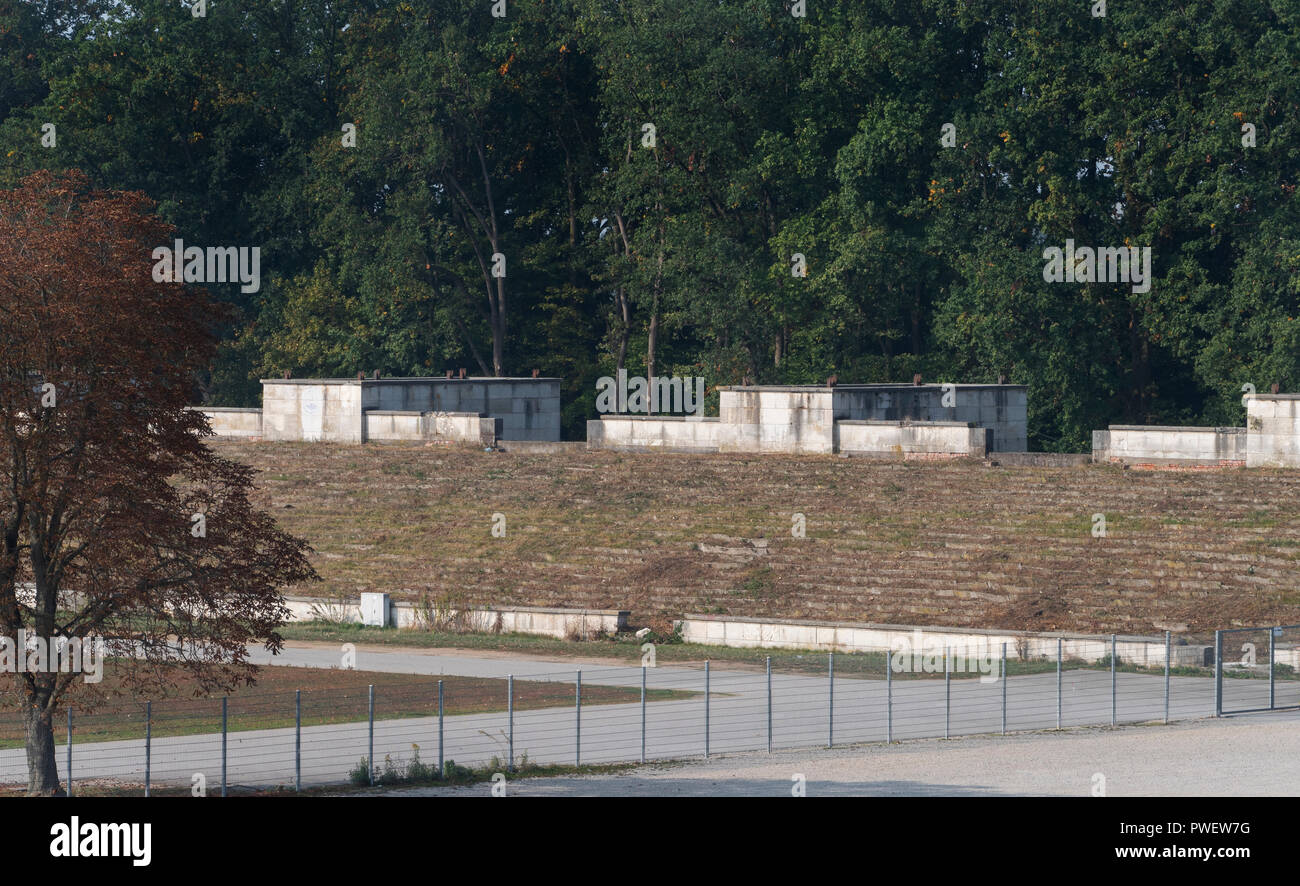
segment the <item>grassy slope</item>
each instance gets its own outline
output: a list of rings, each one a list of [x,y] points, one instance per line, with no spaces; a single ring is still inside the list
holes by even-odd
[[[1065,468],[994,467],[979,463],[886,463],[834,457],[636,454],[576,451],[538,455],[413,446],[214,442],[217,452],[260,468],[259,497],[287,529],[311,540],[323,582],[300,592],[353,598],[364,589],[457,603],[630,608],[633,622],[661,627],[686,612],[897,623],[1146,633],[1170,625],[1200,631],[1233,624],[1300,623],[1300,473],[1243,469],[1177,472],[1126,471],[1100,466]],[[791,516],[806,514],[807,538],[791,538]],[[1106,514],[1108,537],[1091,536],[1093,513]],[[491,537],[493,513],[507,517],[506,538]]]

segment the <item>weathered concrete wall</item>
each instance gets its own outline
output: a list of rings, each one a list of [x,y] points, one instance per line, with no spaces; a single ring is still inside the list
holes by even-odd
[[[365,440],[380,442],[425,440],[428,434],[428,413],[413,411],[383,411],[373,410],[364,412]]]
[[[364,414],[366,440],[376,442],[392,442],[411,441],[436,442],[440,441],[472,443],[476,445],[495,446],[502,420],[471,413],[440,413],[380,410],[367,410]]]
[[[722,426],[720,419],[655,416],[610,415],[587,423],[587,448],[645,451],[715,452],[719,450],[719,439]]]
[[[871,625],[799,620],[784,621],[689,614],[682,621],[682,639],[687,642],[747,648],[779,648],[855,652],[890,650],[919,654],[951,648],[952,654],[973,657],[993,656],[1000,659],[1002,644],[1006,643],[1008,659],[1031,658],[1056,659],[1059,639],[1063,657],[1095,661],[1108,658],[1111,650],[1110,636],[885,625]],[[1166,651],[1164,637],[1117,636],[1115,649],[1121,663],[1163,668]],[[1171,665],[1204,666],[1207,646],[1201,645],[1178,645],[1175,637],[1170,647]]]
[[[1228,427],[1129,426],[1111,425],[1107,431],[1093,431],[1093,461],[1098,462],[1184,466],[1207,465],[1233,466],[1247,464],[1247,429]]]
[[[367,440],[367,421],[363,416],[368,413],[421,413],[486,415],[500,420],[499,438],[509,440],[558,441],[560,434],[560,383],[558,379],[471,378],[467,379],[414,378],[410,379],[263,379],[263,437],[268,440],[316,440],[357,443]],[[382,433],[406,440],[403,434],[416,434],[414,428],[400,428],[409,421],[397,420],[376,423]]]
[[[422,609],[417,603],[390,600],[387,624],[394,627],[429,629],[431,618],[441,627],[478,632],[538,634],[560,638],[580,637],[585,639],[601,633],[614,633],[626,628],[629,612],[625,610],[595,610],[527,607],[495,608],[440,612],[432,609]],[[289,613],[288,621],[330,620],[361,623],[360,600],[334,601],[323,598],[284,596]]]
[[[1092,463],[1092,453],[1064,453],[1030,452],[1017,453],[1001,452],[996,454],[996,463],[1003,466],[1070,467],[1084,466]]]
[[[844,420],[836,423],[837,449],[840,453],[874,457],[905,458],[912,456],[935,456],[983,458],[987,455],[992,429],[961,422],[931,422],[919,424],[906,421],[866,421]]]
[[[364,428],[361,408],[362,382],[358,380],[273,380],[263,379],[263,437],[267,440],[290,440],[364,443]]]
[[[1300,467],[1300,394],[1278,394],[1274,395],[1254,395],[1247,402],[1247,439],[1246,464],[1250,467]]]
[[[846,453],[884,457],[984,457],[990,450],[994,429],[975,426],[974,422],[866,419],[835,420],[835,403],[842,389],[823,386],[783,386],[752,388],[720,387],[719,419],[651,416],[609,416],[588,423],[588,448],[596,449],[656,450],[710,452]],[[842,406],[848,412],[917,411],[895,393],[901,389],[910,395],[921,388],[887,385],[888,390],[850,390]],[[976,390],[977,385],[964,393],[968,409],[980,413],[980,397],[995,399],[992,392]],[[1000,415],[1005,426],[1009,421],[1006,404],[990,403],[990,421]],[[952,413],[955,409],[938,407],[940,389],[935,385],[934,411]],[[1021,395],[1022,388],[1000,394]]]
[[[496,446],[500,451],[541,455],[559,454],[589,448],[585,441],[503,441],[498,438]]]
[[[449,413],[475,413],[501,419],[501,440],[557,441],[560,437],[560,380],[552,378],[479,378],[462,379],[423,378],[363,380],[363,408],[368,410]]]
[[[953,406],[943,406],[944,387],[938,384],[916,385],[895,384],[891,385],[839,385],[834,388],[834,416],[836,420],[908,421],[917,422],[961,422],[991,429],[993,433],[990,451],[1019,452],[1027,450],[1027,387],[1022,385],[953,384],[952,389]]]
[[[205,414],[216,436],[258,438],[262,437],[262,410],[257,408],[214,407],[191,407]]]
[[[820,386],[789,386],[778,388],[719,388],[721,428],[719,438],[719,450],[725,452],[830,453],[834,451],[834,424],[832,389]]]

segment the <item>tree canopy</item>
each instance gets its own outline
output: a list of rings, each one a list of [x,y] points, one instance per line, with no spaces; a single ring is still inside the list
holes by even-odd
[[[1012,381],[1029,385],[1032,448],[1083,450],[1091,430],[1113,423],[1241,424],[1241,385],[1300,387],[1300,9],[1288,0],[1198,0],[1173,6],[1073,0],[722,0],[329,0],[224,0],[199,17],[173,0],[0,4],[0,184],[11,187],[32,170],[84,169],[97,187],[145,192],[188,244],[262,247],[264,283],[257,293],[212,287],[233,309],[201,385],[211,404],[256,405],[258,376],[299,375],[439,375],[446,370],[564,377],[565,434],[579,437],[594,408],[594,380],[615,370],[703,376],[709,384],[909,380]],[[1070,241],[1091,248],[1151,247],[1154,280],[1146,292],[1123,282],[1047,282],[1042,250]]]

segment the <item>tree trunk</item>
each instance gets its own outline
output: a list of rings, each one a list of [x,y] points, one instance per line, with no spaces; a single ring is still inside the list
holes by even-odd
[[[621,321],[621,328],[619,332],[616,369],[624,369],[630,334],[630,308],[624,287],[619,287],[616,291],[617,304]]]
[[[34,704],[24,705],[24,718],[28,772],[28,796],[56,796],[64,793],[59,782],[51,712]]]
[[[661,285],[664,261],[664,223],[661,218],[659,225],[659,243],[656,274],[652,290],[652,303],[647,345],[647,380],[653,387],[656,370],[656,355],[660,297]]]
[[[505,375],[504,366],[504,343],[506,332],[505,282],[504,278],[498,278],[495,309],[493,313],[493,340],[492,347],[494,376],[501,377]]]
[[[620,285],[615,290],[616,304],[622,324],[619,334],[616,369],[624,369],[625,361],[630,335],[630,304],[625,285]],[[630,263],[632,258],[632,252],[625,223],[622,215],[617,209],[613,213],[619,232],[623,247],[623,255],[626,263]],[[614,252],[618,255],[618,241],[614,242]]]

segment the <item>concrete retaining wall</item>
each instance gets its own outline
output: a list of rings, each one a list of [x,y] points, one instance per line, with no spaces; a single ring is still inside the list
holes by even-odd
[[[1092,661],[1107,659],[1111,651],[1110,636],[881,625],[866,625],[813,621],[787,621],[687,614],[681,623],[684,642],[747,648],[779,648],[853,652],[908,650],[919,654],[927,650],[951,649],[953,654],[969,657],[1000,656],[1002,643],[1007,645],[1007,658],[1056,658],[1059,638],[1064,657]],[[1115,650],[1121,662],[1146,667],[1164,667],[1165,655],[1164,637],[1118,636]],[[1200,666],[1206,664],[1206,645],[1177,645],[1176,637],[1170,650],[1173,665]]]
[[[388,626],[428,629],[431,617],[456,629],[478,632],[535,634],[560,638],[589,638],[602,633],[612,633],[625,629],[629,612],[625,610],[594,610],[532,607],[490,608],[448,612],[422,611],[416,602],[389,602]],[[361,623],[360,601],[332,601],[322,598],[286,596],[285,601],[290,611],[289,621],[328,620]]]
[[[837,450],[843,454],[888,458],[906,458],[910,456],[963,457],[984,458],[987,454],[993,430],[957,422],[933,422],[920,424],[904,421],[861,421],[847,420],[836,422]]]
[[[262,410],[257,408],[207,407],[191,407],[205,414],[216,436],[225,437],[236,437],[259,438],[263,436],[262,423]]]
[[[719,419],[655,416],[610,415],[587,423],[587,448],[645,451],[717,452],[719,448],[719,436],[722,426]]]
[[[471,413],[438,413],[405,411],[367,410],[364,414],[366,440],[376,442],[422,441],[427,442],[447,441],[471,443],[476,445],[495,446],[502,420]]]
[[[1247,402],[1247,439],[1246,464],[1250,467],[1300,467],[1300,394],[1253,395]]]
[[[1107,431],[1093,431],[1093,461],[1098,462],[1165,465],[1245,465],[1247,454],[1247,428],[1226,427],[1112,426]]]

